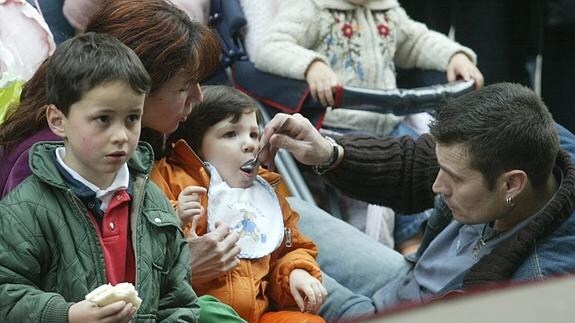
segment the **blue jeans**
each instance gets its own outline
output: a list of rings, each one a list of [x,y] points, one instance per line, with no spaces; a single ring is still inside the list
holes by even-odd
[[[297,198],[288,198],[290,205],[300,216],[299,229],[307,236],[313,240],[319,249],[318,260],[323,273],[323,282],[328,292],[327,300],[320,309],[319,314],[330,322],[355,320],[375,315],[375,307],[371,299],[375,292],[399,275],[405,274],[411,266],[401,254],[381,244],[349,224],[332,216],[316,206]]]

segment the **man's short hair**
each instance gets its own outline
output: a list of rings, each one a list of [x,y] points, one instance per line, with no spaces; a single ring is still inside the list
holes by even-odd
[[[454,144],[463,144],[468,150],[470,166],[483,174],[490,190],[494,187],[496,180],[502,173],[514,169],[519,169],[525,171],[533,187],[537,188],[544,183],[552,171],[559,148],[559,142],[553,118],[545,105],[538,95],[528,88],[518,84],[508,83],[498,83],[444,102],[438,110],[436,118],[431,127],[431,133],[438,143],[447,145]]]

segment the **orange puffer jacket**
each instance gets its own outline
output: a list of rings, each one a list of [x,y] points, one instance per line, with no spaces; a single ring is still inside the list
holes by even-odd
[[[285,237],[280,246],[271,254],[259,259],[242,259],[236,268],[215,280],[201,284],[194,284],[193,288],[199,296],[207,294],[214,296],[235,309],[242,317],[250,322],[257,322],[262,314],[270,310],[270,306],[277,310],[293,309],[298,310],[289,289],[289,275],[291,271],[298,268],[308,271],[313,276],[321,280],[321,274],[319,266],[315,259],[317,255],[317,248],[314,243],[302,234],[297,227],[299,215],[291,209],[285,198],[278,194],[284,220],[285,229],[291,231],[291,247]],[[174,145],[172,156],[157,161],[151,175],[152,180],[162,189],[175,206],[180,193],[185,187],[193,185],[197,186],[208,187],[210,180],[209,173],[199,158],[192,150],[185,141],[181,140]],[[279,174],[260,169],[259,174],[270,183],[273,187],[277,187],[281,179]],[[207,217],[203,216],[196,227],[196,233],[200,236],[207,232]],[[207,198],[202,196],[202,205],[207,211]]]

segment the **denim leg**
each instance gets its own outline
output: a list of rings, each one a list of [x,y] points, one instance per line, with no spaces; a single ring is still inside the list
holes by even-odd
[[[419,135],[416,131],[407,124],[404,122],[400,122],[400,123],[396,125],[394,129],[390,132],[389,136],[398,137],[408,135],[416,139]]]
[[[423,212],[409,215],[402,215],[396,214],[395,219],[395,224],[394,229],[393,236],[396,246],[400,244],[404,241],[415,236],[420,231],[423,224],[429,217],[431,213],[431,209]]]
[[[301,232],[313,240],[319,248],[318,261],[323,272],[354,293],[363,295],[371,298],[375,292],[394,278],[407,272],[410,265],[401,254],[387,247],[373,239],[349,224],[332,216],[315,205],[297,198],[288,198],[290,205],[300,216],[299,228]]]

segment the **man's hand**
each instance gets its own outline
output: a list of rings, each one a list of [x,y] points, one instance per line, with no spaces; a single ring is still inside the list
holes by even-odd
[[[262,152],[264,160],[268,166],[273,166],[273,159],[278,149],[285,149],[292,153],[295,159],[304,164],[309,165],[318,165],[326,163],[330,159],[332,152],[332,147],[328,140],[324,138],[308,119],[297,113],[292,115],[278,113],[268,123],[265,128],[262,138],[262,145],[269,141],[270,144],[267,149]],[[282,126],[282,133],[275,132]],[[284,125],[285,120],[289,118],[288,122]]]

